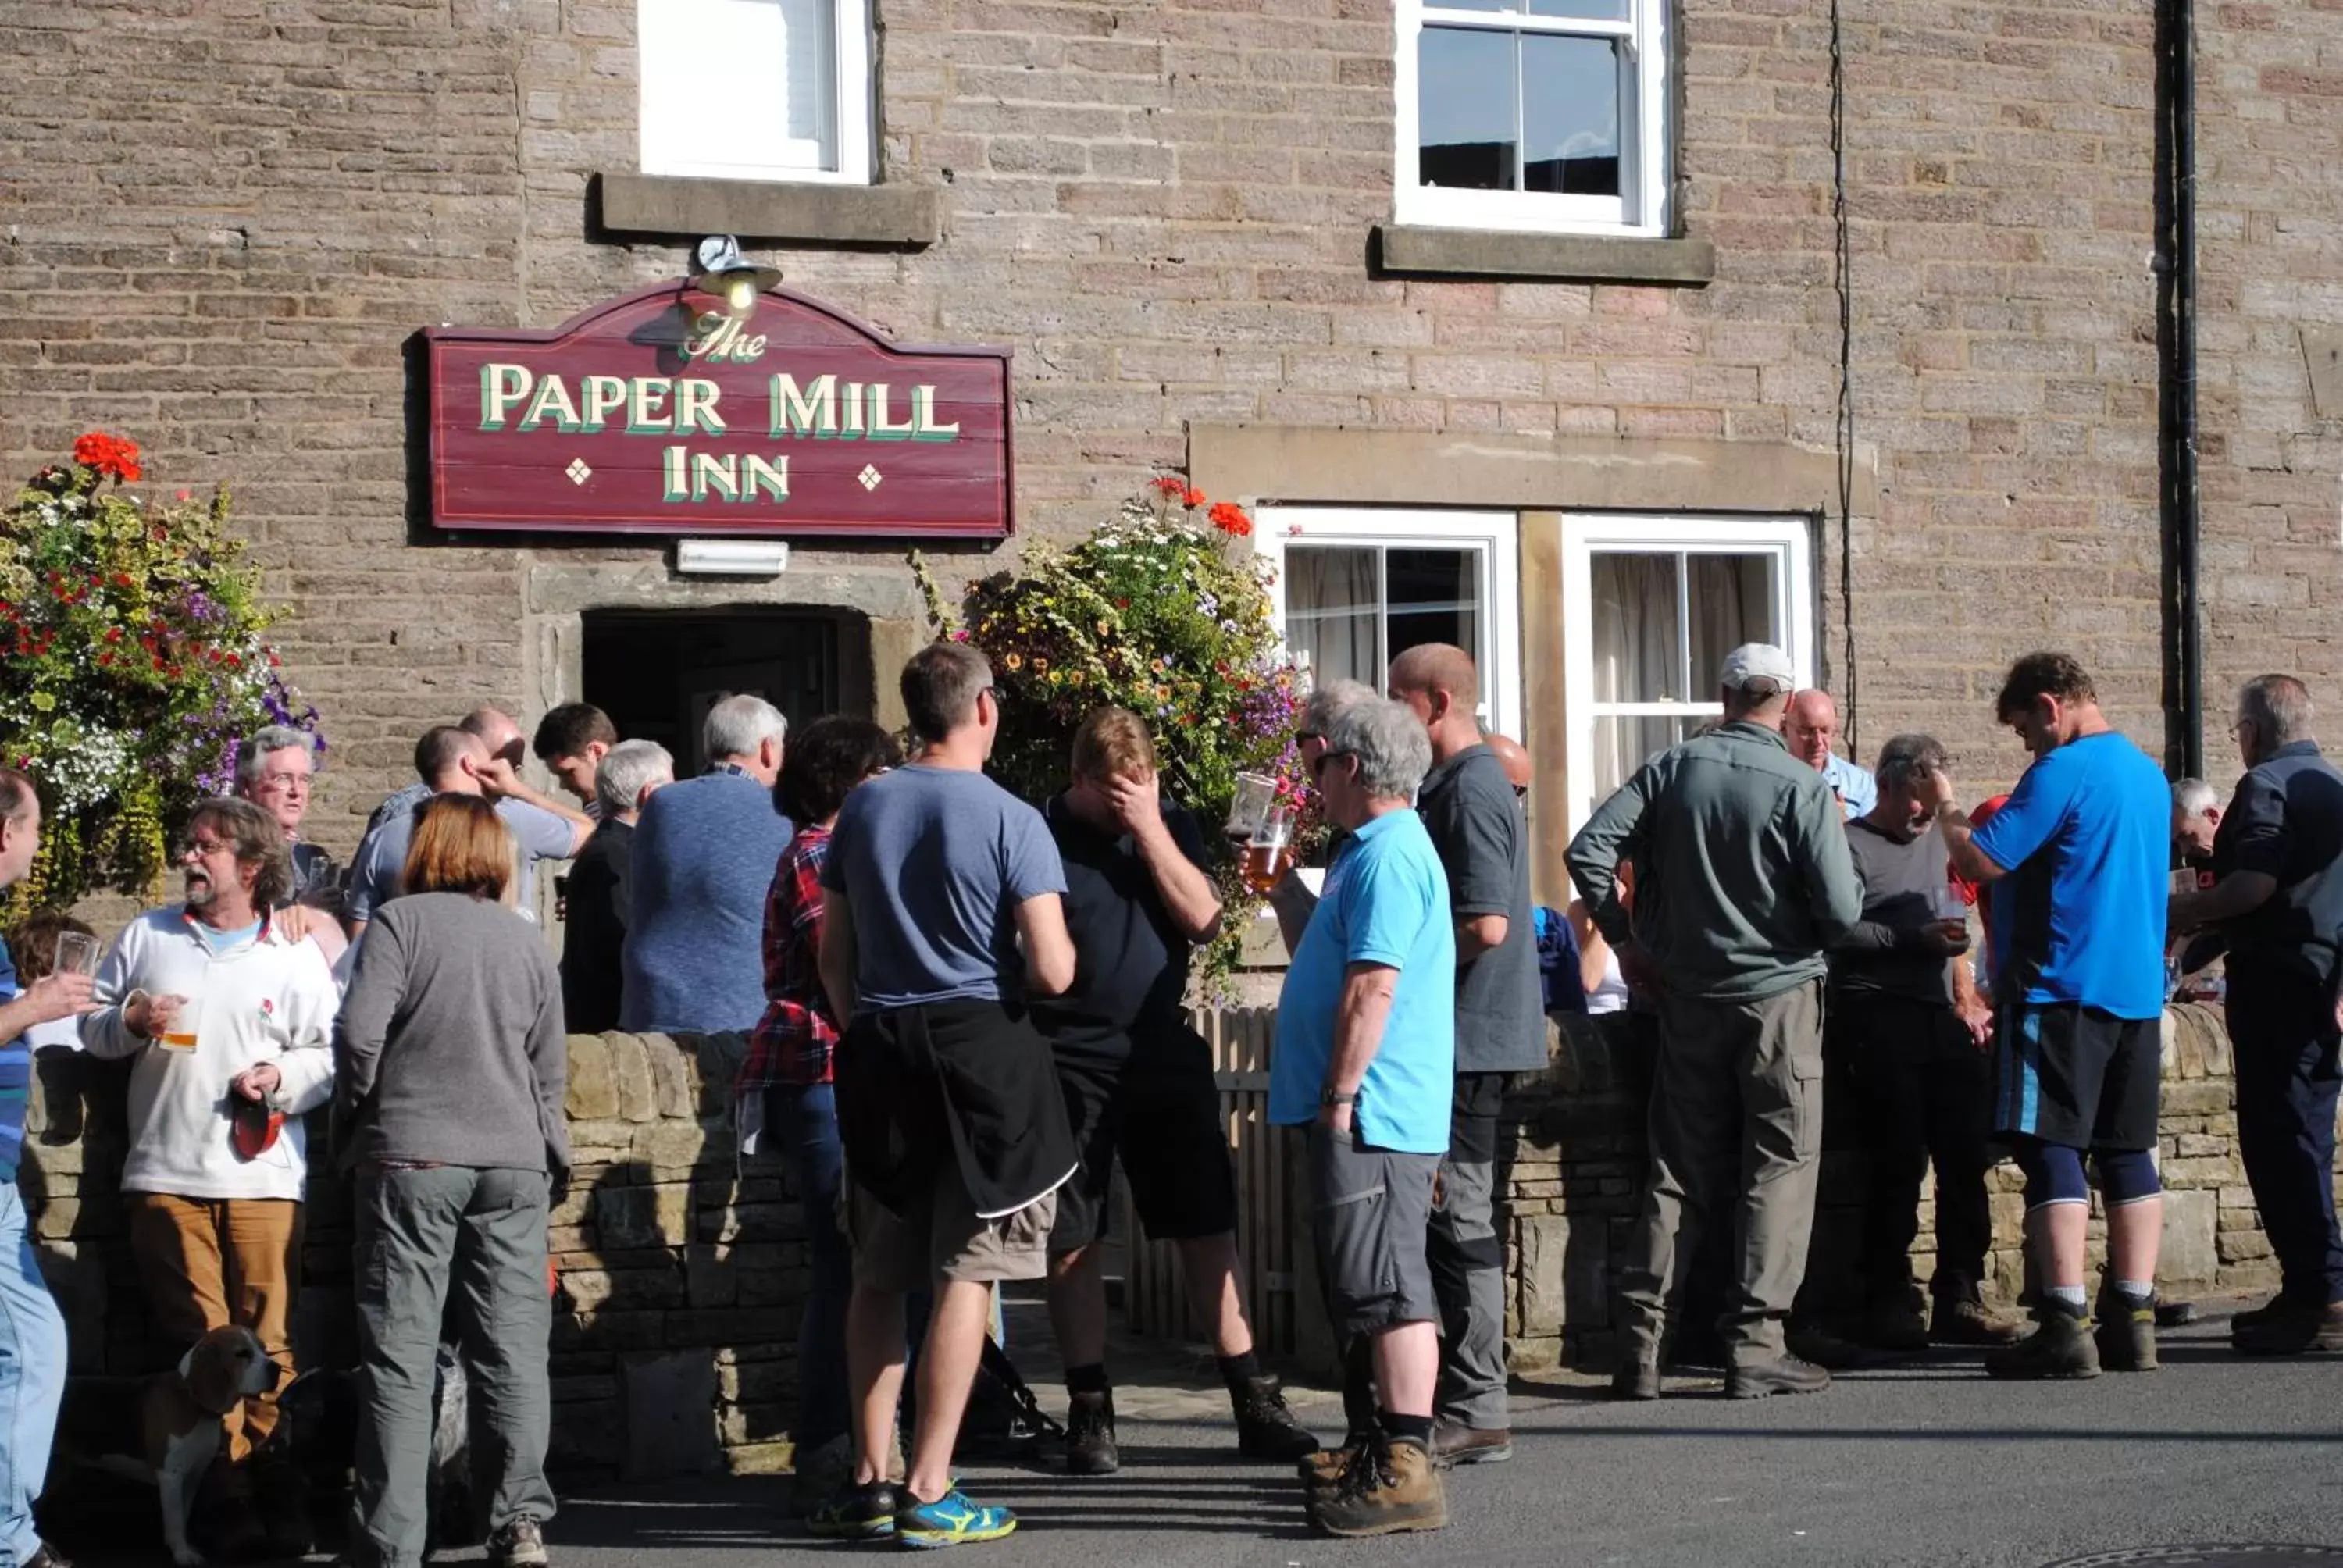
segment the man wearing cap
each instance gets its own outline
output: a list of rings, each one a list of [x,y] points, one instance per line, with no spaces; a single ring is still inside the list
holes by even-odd
[[[1752,643],[1729,653],[1719,674],[1723,722],[1648,761],[1592,816],[1567,849],[1569,869],[1598,927],[1638,972],[1657,976],[1662,1032],[1651,1112],[1652,1167],[1638,1227],[1622,1266],[1623,1358],[1613,1389],[1622,1398],[1658,1397],[1660,1342],[1681,1225],[1725,1227],[1738,1235],[1737,1275],[1718,1328],[1726,1342],[1728,1398],[1820,1391],[1829,1374],[1788,1352],[1784,1328],[1805,1266],[1815,1193],[1822,1112],[1822,1029],[1825,950],[1847,935],[1861,916],[1862,900],[1838,802],[1818,771],[1790,754],[1781,733],[1796,672],[1780,648]],[[1633,923],[1617,898],[1621,860],[1634,860],[1639,887]]]

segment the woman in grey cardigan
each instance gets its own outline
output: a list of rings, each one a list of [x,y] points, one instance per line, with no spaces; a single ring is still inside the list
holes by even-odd
[[[357,1282],[365,1409],[359,1435],[349,1561],[359,1568],[418,1568],[428,1546],[426,1494],[436,1356],[448,1290],[456,1291],[464,1353],[493,1428],[490,1562],[518,1566],[548,1562],[540,1528],[555,1509],[542,1470],[549,1434],[548,1216],[553,1190],[567,1180],[566,1044],[558,971],[539,933],[508,906],[515,845],[488,801],[475,797],[441,795],[421,809],[404,869],[406,895],[386,904],[367,929],[337,1030],[337,1093],[346,1164],[357,1172]]]

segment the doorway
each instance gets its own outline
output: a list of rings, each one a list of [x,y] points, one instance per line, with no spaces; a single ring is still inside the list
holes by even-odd
[[[752,692],[780,709],[793,730],[826,714],[868,717],[871,710],[868,618],[849,611],[741,607],[710,611],[587,610],[582,617],[582,689],[584,699],[607,712],[622,738],[654,739],[675,756],[678,776],[688,777],[707,768],[700,735],[708,710],[726,695]]]

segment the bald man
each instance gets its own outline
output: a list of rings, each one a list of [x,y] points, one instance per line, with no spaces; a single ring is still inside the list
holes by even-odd
[[[1505,1359],[1503,1249],[1495,1227],[1494,1190],[1501,1102],[1511,1074],[1547,1066],[1543,991],[1530,898],[1529,838],[1513,779],[1478,726],[1478,675],[1470,655],[1451,645],[1423,645],[1403,651],[1389,669],[1389,691],[1426,726],[1434,760],[1418,792],[1417,808],[1447,873],[1457,956],[1454,1094],[1449,1153],[1442,1165],[1427,1248],[1443,1327],[1433,1452],[1443,1465],[1503,1462],[1512,1453]]]
[[[1529,754],[1520,742],[1505,735],[1492,732],[1485,737],[1485,743],[1503,769],[1517,798],[1524,798],[1529,791],[1533,776],[1533,766]]]
[[[1840,734],[1840,719],[1831,696],[1817,688],[1798,692],[1790,701],[1782,733],[1791,753],[1822,774],[1840,804],[1844,817],[1849,820],[1867,815],[1877,804],[1877,787],[1872,773],[1838,755],[1834,749]]]

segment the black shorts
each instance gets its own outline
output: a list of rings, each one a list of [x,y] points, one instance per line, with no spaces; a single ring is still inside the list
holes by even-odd
[[[2015,1003],[2001,1009],[1995,1049],[1995,1131],[2078,1150],[2123,1151],[2152,1150],[2157,1146],[2160,1103],[2161,1020],[2127,1020],[2076,1003]]]
[[[1186,1240],[1234,1232],[1238,1212],[1232,1162],[1207,1045],[1185,1030],[1168,1038],[1153,1038],[1128,1058],[1061,1050],[1056,1064],[1081,1167],[1060,1191],[1058,1211],[1049,1246],[1052,1253],[1069,1252],[1098,1241],[1108,1230],[1111,1171],[1118,1154],[1142,1227],[1149,1241]]]

